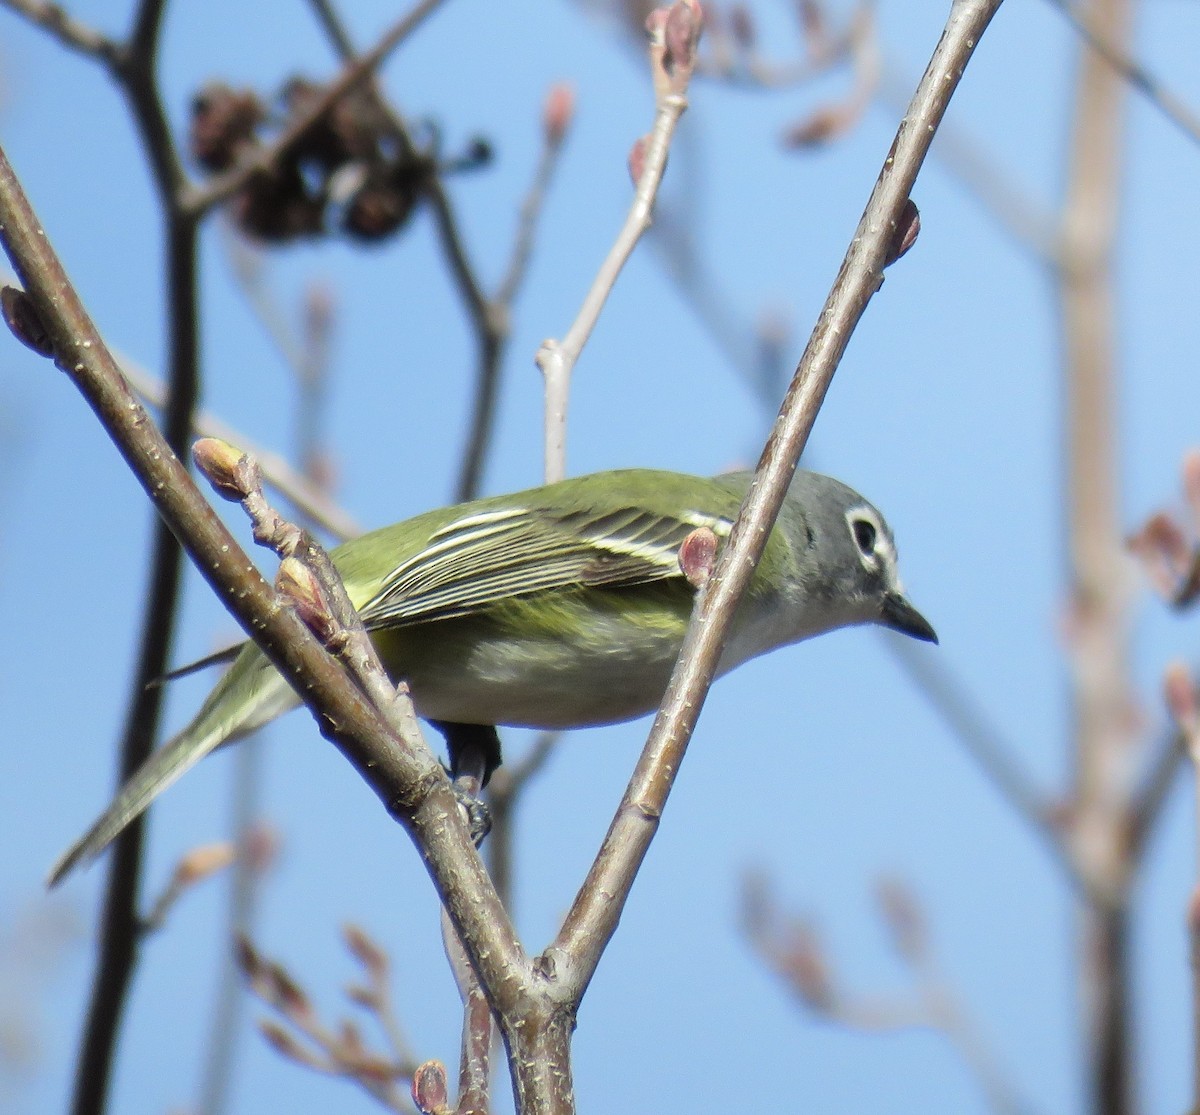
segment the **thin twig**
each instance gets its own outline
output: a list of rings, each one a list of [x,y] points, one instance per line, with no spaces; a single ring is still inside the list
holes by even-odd
[[[497,891],[511,917],[514,912],[513,879],[513,866],[514,824],[517,805],[530,782],[543,770],[561,739],[560,732],[540,732],[530,748],[518,763],[502,766],[492,775],[487,791],[487,799],[492,817],[492,826],[485,848],[487,865]]]
[[[1200,116],[1160,82],[1133,58],[1100,19],[1070,0],[1049,0],[1075,28],[1088,45],[1108,63],[1122,77],[1192,141],[1200,144]]]
[[[193,415],[192,431],[195,435],[218,438],[237,445],[258,460],[265,482],[307,518],[341,541],[361,534],[361,527],[320,488],[294,468],[283,455],[256,445],[253,440],[208,411],[200,410]],[[165,400],[165,390],[161,382],[139,366],[121,356],[120,361],[121,369],[135,391],[152,406],[161,407]]]
[[[1188,754],[1187,742],[1182,732],[1175,731],[1158,745],[1129,808],[1129,855],[1134,862],[1141,862],[1156,822],[1161,817],[1163,807]]]
[[[489,1109],[491,1049],[494,1035],[490,1006],[475,972],[448,917],[443,913],[441,920],[443,947],[463,1005],[458,1101],[455,1108],[455,1115],[486,1115]]]
[[[881,641],[914,686],[927,699],[957,740],[977,763],[1013,810],[1043,839],[1071,881],[1082,890],[1086,890],[1086,882],[1074,860],[1063,830],[1055,821],[1048,802],[1016,759],[1016,749],[1001,736],[947,664],[926,654],[912,653],[912,648],[900,645],[900,640],[884,633]]]
[[[464,501],[478,494],[495,419],[501,372],[511,330],[511,309],[526,274],[547,192],[559,163],[566,120],[556,124],[543,119],[543,145],[532,180],[520,207],[517,227],[508,265],[494,295],[485,298],[477,325],[479,351],[475,387],[455,495],[457,501]],[[462,248],[448,210],[435,204],[444,244],[451,258],[461,255]],[[559,89],[551,89],[550,99],[558,95]]]
[[[300,697],[314,709],[325,711],[318,721],[396,818],[412,832],[439,893],[498,1008],[516,1009],[513,1004],[534,981],[526,956],[476,854],[442,768],[426,747],[397,738],[337,663],[325,653],[293,611],[283,607],[142,410],[79,301],[6,159],[0,150],[0,234],[58,366],[68,374],[90,404],[156,507],[178,535],[217,595],[285,676],[300,680]]]
[[[1014,179],[1012,166],[996,159],[951,119],[940,127],[931,152],[932,157],[967,188],[969,196],[978,202],[995,221],[1039,262],[1053,266],[1061,262],[1060,232],[1054,215],[1030,196]],[[910,84],[894,68],[885,64],[881,68],[878,97],[891,109],[902,113]]]
[[[1200,707],[1191,673],[1184,663],[1174,662],[1164,672],[1164,695],[1182,744],[1181,749],[1190,757],[1195,788],[1193,835],[1197,850],[1197,870],[1200,874]],[[1193,1023],[1193,1110],[1200,1101],[1200,884],[1194,884],[1189,898],[1186,923],[1189,938]]]
[[[0,0],[0,4],[48,32],[62,45],[72,50],[95,58],[107,65],[112,65],[120,55],[122,48],[120,44],[71,16],[58,3],[45,3],[34,0]]]
[[[737,521],[710,580],[700,592],[679,659],[639,763],[601,849],[556,938],[542,959],[560,971],[563,988],[576,1002],[588,984],[604,947],[615,929],[637,871],[648,848],[716,668],[727,631],[785,495],[796,464],[850,335],[876,290],[918,172],[963,71],[1001,0],[955,0],[945,30],[895,139],[791,385]]]
[[[695,62],[695,43],[688,58],[668,59],[665,21],[653,28],[650,49],[652,73],[655,79],[656,111],[650,135],[634,147],[635,196],[624,223],[584,299],[577,316],[562,341],[547,339],[540,347],[535,359],[545,378],[545,454],[544,479],[547,484],[563,479],[566,473],[566,432],[568,400],[571,374],[622,269],[651,222],[654,201],[665,169],[668,152],[678,122],[687,107],[687,87]],[[696,38],[699,34],[699,5],[691,18],[697,20]]]
[[[497,296],[489,298],[469,258],[454,209],[435,167],[421,180],[422,193],[430,208],[441,248],[456,288],[471,321],[477,344],[476,383],[460,472],[454,488],[454,501],[461,502],[477,496],[494,423],[503,356],[510,329],[510,307],[524,272],[524,260],[518,261],[518,254],[526,252],[531,232],[525,232],[525,221],[518,230],[513,259]],[[309,1],[341,60],[348,65],[356,61],[355,47],[341,19],[329,0]],[[380,95],[380,103],[385,106],[395,137],[404,151],[411,153],[416,149],[403,115]],[[534,182],[540,182],[545,159],[544,155]],[[547,143],[545,150],[559,147],[557,143]],[[531,226],[535,215],[526,222]]]

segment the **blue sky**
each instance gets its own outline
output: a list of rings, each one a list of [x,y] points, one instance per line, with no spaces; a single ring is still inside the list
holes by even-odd
[[[756,961],[737,928],[739,878],[750,867],[768,874],[786,903],[816,919],[841,982],[869,997],[904,993],[911,979],[891,949],[871,896],[881,873],[905,877],[925,902],[941,964],[1019,1092],[1040,1112],[1082,1111],[1070,894],[1054,864],[902,676],[872,631],[841,632],[752,663],[715,687],[654,847],[581,1012],[574,1050],[581,1109],[731,1107],[749,1084],[763,1106],[890,1113],[986,1110],[978,1085],[940,1036],[918,1031],[866,1036],[811,1019]],[[1064,564],[1057,327],[1046,273],[934,159],[914,191],[924,225],[916,248],[893,269],[852,342],[812,437],[813,458],[881,506],[898,536],[907,588],[942,637],[940,648],[1049,794],[1068,782],[1066,671],[1059,640]],[[0,998],[37,1040],[37,1057],[18,1074],[0,1067],[0,1108],[59,1110],[69,1089],[104,870],[95,868],[47,900],[40,886],[47,866],[107,800],[141,609],[149,507],[68,381],[12,343],[0,356],[0,601],[9,634],[0,651],[0,946],[25,926],[75,925],[41,967],[16,947],[0,957]],[[384,71],[388,89],[412,116],[436,119],[450,151],[483,133],[498,150],[494,166],[451,183],[472,255],[486,282],[498,281],[537,148],[540,98],[553,80],[575,83],[579,108],[515,315],[488,492],[535,484],[541,472],[539,341],[564,334],[630,200],[625,153],[651,121],[651,94],[640,63],[603,19],[574,5],[452,0]],[[337,317],[327,427],[345,505],[363,525],[381,525],[445,501],[453,484],[474,360],[472,342],[424,216],[393,243],[368,251],[329,242],[271,254],[268,282],[290,314],[311,282],[334,289]],[[302,978],[330,1018],[354,972],[336,936],[343,921],[359,921],[392,950],[400,1006],[419,1054],[455,1062],[458,1020],[430,886],[410,846],[348,767],[298,713],[268,732],[266,810],[285,847],[263,890],[258,943]],[[664,187],[694,205],[698,250],[742,320],[770,311],[791,323],[793,362],[824,298],[895,129],[895,111],[874,105],[850,136],[818,154],[781,153],[781,129],[846,86],[844,74],[783,94],[698,85]],[[160,224],[123,104],[98,69],[0,13],[0,138],[98,325],[114,346],[151,369],[162,364]],[[643,245],[625,272],[575,373],[568,467],[574,473],[635,464],[709,473],[756,457],[769,417]],[[1179,457],[1197,441],[1196,148],[1139,99],[1130,101],[1119,289],[1122,497],[1128,527],[1176,494]],[[1042,0],[1010,0],[986,35],[950,116],[1037,203],[1052,209],[1061,186],[1075,43],[1059,16]],[[145,948],[120,1055],[113,1111],[158,1112],[194,1101],[225,917],[224,885],[198,889]],[[531,948],[550,939],[604,831],[647,729],[640,723],[573,735],[529,794],[520,822],[516,918]],[[1184,902],[1195,873],[1193,804],[1182,779],[1171,800],[1138,893],[1136,986],[1141,1084],[1148,1112],[1184,1109],[1191,1075]],[[172,5],[161,64],[172,125],[183,129],[191,93],[212,76],[269,92],[295,71],[325,77],[336,66],[304,4],[238,4]],[[285,447],[291,435],[290,375],[233,282],[223,238],[210,226],[202,248],[205,405],[264,444]],[[155,809],[147,877],[153,893],[182,852],[225,831],[234,763],[227,753],[204,762]],[[286,1064],[248,1032],[235,1081],[232,1111],[371,1106],[349,1087]],[[1136,50],[1175,91],[1200,104],[1194,60],[1200,10],[1164,3],[1141,13]],[[1139,606],[1134,665],[1152,741],[1164,733],[1158,677],[1169,657],[1194,658],[1194,620],[1172,618],[1148,596]],[[881,3],[881,40],[891,67],[914,81],[940,33],[944,3]],[[186,662],[231,635],[234,626],[192,573],[175,657]],[[370,43],[397,11],[372,0],[353,6],[356,39]],[[784,5],[755,8],[778,57],[794,49]],[[169,723],[183,724],[207,685],[194,678],[171,688]],[[116,33],[127,7],[91,0],[70,10]]]

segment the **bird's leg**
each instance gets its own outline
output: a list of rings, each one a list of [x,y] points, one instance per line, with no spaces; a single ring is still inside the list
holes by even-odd
[[[457,800],[466,813],[471,836],[478,847],[492,826],[491,812],[479,796],[493,772],[501,764],[501,746],[495,726],[432,721],[433,726],[445,737],[449,759],[449,771]]]

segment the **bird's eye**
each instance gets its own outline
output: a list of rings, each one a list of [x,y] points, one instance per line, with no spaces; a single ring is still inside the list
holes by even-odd
[[[866,519],[854,519],[851,525],[856,543],[863,554],[869,556],[873,555],[876,539],[876,527]]]

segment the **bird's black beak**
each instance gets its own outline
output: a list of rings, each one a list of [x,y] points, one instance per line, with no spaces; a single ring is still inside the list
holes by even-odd
[[[931,625],[900,592],[888,592],[884,598],[881,622],[887,627],[917,639],[935,644],[939,643],[937,634]]]

